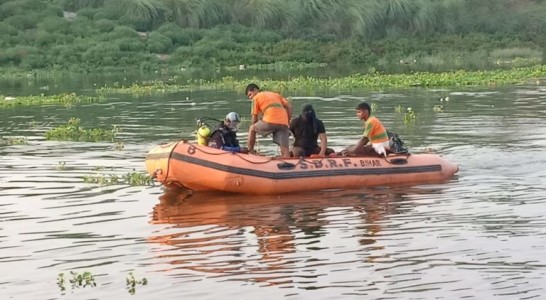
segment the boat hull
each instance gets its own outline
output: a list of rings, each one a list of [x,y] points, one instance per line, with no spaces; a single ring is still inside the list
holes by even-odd
[[[250,194],[274,194],[331,189],[343,189],[383,185],[441,182],[450,179],[458,170],[458,166],[435,154],[391,155],[385,158],[375,157],[356,157],[298,158],[284,159],[228,152],[182,141],[154,147],[146,156],[146,169],[158,181],[168,187],[178,186],[197,191],[221,191]]]

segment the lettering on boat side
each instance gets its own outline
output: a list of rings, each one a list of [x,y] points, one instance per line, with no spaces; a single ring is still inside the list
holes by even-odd
[[[313,160],[301,161],[298,165],[300,170],[313,169],[336,168],[347,168],[376,167],[381,167],[381,161],[378,159],[366,159],[354,160],[347,158],[339,160],[331,159],[317,160]]]

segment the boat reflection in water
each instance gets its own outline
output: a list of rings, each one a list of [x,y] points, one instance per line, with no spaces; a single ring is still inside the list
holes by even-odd
[[[156,236],[149,237],[149,242],[165,244],[172,247],[160,247],[159,256],[169,267],[169,271],[192,278],[219,276],[237,280],[275,284],[291,285],[299,281],[311,283],[322,274],[356,264],[365,264],[381,256],[384,245],[376,240],[384,225],[389,225],[389,218],[413,207],[412,198],[407,199],[408,193],[416,195],[420,191],[409,188],[392,189],[372,189],[345,191],[333,191],[277,196],[267,196],[201,193],[193,193],[187,190],[171,191],[160,196],[158,204],[154,207],[151,224],[173,224],[158,231]]]

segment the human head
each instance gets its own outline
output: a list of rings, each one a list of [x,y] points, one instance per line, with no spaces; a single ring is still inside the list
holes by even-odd
[[[240,116],[235,112],[231,112],[227,114],[224,120],[224,124],[231,129],[236,131],[238,130],[238,126],[240,122]]]
[[[358,104],[356,108],[356,114],[359,119],[362,120],[366,121],[369,117],[371,114],[371,108],[368,103],[363,102],[359,104]]]
[[[250,99],[252,99],[260,90],[259,86],[253,83],[249,83],[251,84],[248,84],[245,90],[245,95]]]
[[[304,104],[302,107],[301,115],[304,120],[306,121],[310,121],[316,118],[316,115],[312,105],[310,104]]]

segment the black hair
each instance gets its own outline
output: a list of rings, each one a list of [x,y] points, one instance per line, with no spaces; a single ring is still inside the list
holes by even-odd
[[[313,106],[310,104],[306,104],[302,105],[302,112],[310,111],[313,110],[314,112]]]
[[[372,110],[369,104],[364,102],[363,102],[359,104],[358,104],[356,108],[356,110],[367,110],[369,113],[370,115],[372,112]]]
[[[251,83],[247,85],[245,90],[245,94],[248,94],[249,91],[258,91],[260,90],[259,86],[253,83]]]
[[[305,113],[309,112],[307,122],[311,122],[313,125],[313,129],[315,134],[318,133],[319,121],[316,115],[316,113],[311,104],[305,104],[303,105],[302,106],[302,117]],[[305,132],[305,128],[304,126],[304,130]]]

